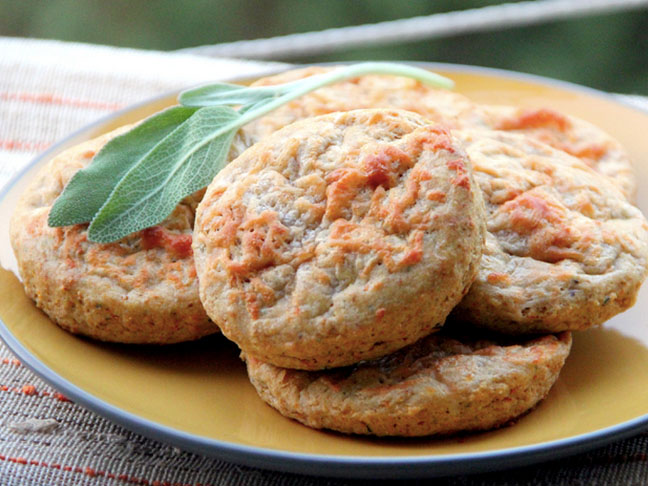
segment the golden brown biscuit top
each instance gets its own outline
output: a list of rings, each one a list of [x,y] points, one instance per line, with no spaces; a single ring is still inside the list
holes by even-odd
[[[488,215],[487,229],[498,241],[502,252],[518,257],[528,257],[548,263],[576,264],[587,274],[601,274],[611,270],[621,254],[636,256],[638,262],[645,265],[648,226],[638,210],[627,201],[616,187],[579,160],[520,134],[475,130],[457,132],[458,137],[466,144],[466,149],[473,163],[477,181],[483,193]]]
[[[117,285],[128,291],[146,286],[171,285],[182,290],[195,279],[195,270],[193,266],[192,233],[196,207],[204,191],[200,191],[182,201],[168,218],[159,225],[134,233],[114,243],[101,244],[90,242],[87,238],[87,224],[51,228],[47,224],[48,213],[55,200],[75,173],[89,164],[94,156],[110,139],[128,130],[131,126],[126,126],[65,151],[50,161],[36,177],[29,189],[25,192],[14,216],[14,232],[25,232],[25,238],[53,238],[58,258],[72,275],[93,275],[105,279],[110,279]]]
[[[448,192],[458,189],[470,190],[467,163],[446,128],[428,125],[421,119],[378,110],[339,116],[320,123],[317,136],[302,137],[297,129],[285,140],[268,151],[251,149],[210,186],[208,199],[202,206],[200,245],[217,255],[211,266],[225,270],[232,282],[250,281],[263,299],[274,300],[273,291],[257,279],[259,274],[284,265],[295,267],[318,257],[327,260],[325,266],[332,268],[343,263],[350,254],[361,255],[362,264],[352,273],[367,276],[378,265],[384,265],[389,272],[395,272],[420,262],[423,256],[423,233],[437,226],[435,212],[446,203]],[[428,164],[417,164],[419,159],[441,157],[447,160],[433,168]],[[373,134],[353,126],[364,122]],[[319,278],[327,280],[333,277],[322,274]]]
[[[476,391],[479,383],[493,378],[493,367],[499,366],[498,372],[504,377],[509,370],[519,366],[542,366],[555,360],[564,361],[571,347],[571,333],[549,335],[523,341],[496,335],[487,336],[477,331],[473,337],[447,335],[446,330],[429,336],[408,347],[384,357],[333,370],[314,372],[293,371],[291,375],[297,388],[320,389],[345,397],[356,395],[357,400],[366,399],[367,403],[380,399],[386,400],[388,396],[400,396],[402,401],[417,402],[416,391],[418,390],[422,401],[426,396],[424,391],[433,387],[439,391],[439,395],[463,392],[467,399],[472,386]],[[243,356],[250,366],[261,365],[253,356]]]
[[[483,243],[484,227],[482,202],[473,183],[470,162],[446,128],[431,124],[414,113],[394,110],[357,110],[301,120],[271,135],[249,149],[222,170],[211,183],[197,213],[194,243],[202,300],[208,313],[242,349],[252,341],[257,357],[275,347],[298,359],[310,352],[303,343],[310,339],[322,346],[321,354],[338,353],[345,363],[352,362],[354,353],[380,354],[376,344],[396,350],[439,325],[473,280]],[[291,363],[291,366],[334,366],[331,362]],[[381,338],[379,326],[392,327]],[[404,321],[407,313],[420,314]],[[431,306],[435,297],[442,301]]]
[[[517,108],[509,106],[480,105],[476,108],[480,113],[479,118],[485,121],[488,128],[527,135],[535,140],[542,142],[577,158],[616,184],[629,199],[633,199],[636,189],[636,184],[629,155],[617,141],[597,127],[583,120],[563,114],[550,108]],[[467,128],[476,128],[467,125],[463,125]]]

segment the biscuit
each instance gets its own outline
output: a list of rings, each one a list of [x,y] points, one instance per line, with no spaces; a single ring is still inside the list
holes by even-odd
[[[126,127],[65,151],[50,161],[37,175],[19,202],[11,221],[11,240],[27,294],[52,320],[68,331],[105,341],[132,343],[171,343],[195,339],[217,331],[217,327],[208,318],[198,299],[198,286],[191,246],[193,222],[199,195],[186,198],[162,224],[130,235],[114,243],[98,244],[87,241],[87,224],[53,228],[47,225],[48,214],[54,202],[74,173],[89,164],[93,156],[109,139],[124,131]]]
[[[548,394],[567,358],[571,344],[571,333],[565,333],[524,340],[519,338],[514,341],[500,337],[475,338],[459,337],[448,334],[445,327],[441,332],[433,334],[410,346],[391,355],[345,368],[319,371],[302,371],[276,367],[249,356],[245,357],[249,377],[261,398],[284,415],[311,427],[330,429],[346,433],[386,436],[417,436],[455,433],[460,431],[487,430],[504,425],[531,409]]]
[[[193,246],[204,307],[226,336],[237,343],[247,354],[279,366],[301,369],[318,369],[345,365],[386,354],[407,345],[434,331],[466,292],[476,272],[484,237],[483,207],[479,193],[472,179],[470,164],[447,131],[408,111],[358,110],[312,118],[291,124],[258,142],[223,169],[211,183],[197,211]]]
[[[476,181],[483,193],[487,215],[487,239],[477,279],[453,315],[477,325],[509,333],[537,333],[582,330],[601,323],[633,305],[640,286],[645,277],[648,260],[648,226],[641,212],[629,203],[617,187],[577,159],[523,135],[498,131],[456,131],[473,164]]]
[[[562,114],[554,110],[545,108],[536,109],[518,108],[507,106],[481,105],[477,108],[480,113],[479,120],[486,120],[487,126],[493,129],[509,131],[525,134],[536,140],[540,141],[580,159],[599,173],[605,176],[618,186],[629,199],[633,201],[636,190],[636,182],[630,157],[617,141],[597,127],[579,118]],[[464,124],[464,128],[470,128],[469,124]]]

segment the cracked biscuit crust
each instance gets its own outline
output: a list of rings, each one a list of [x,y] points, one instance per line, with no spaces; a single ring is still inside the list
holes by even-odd
[[[186,198],[162,224],[133,234],[115,243],[99,244],[87,241],[87,224],[53,228],[46,225],[51,206],[75,172],[88,165],[97,151],[110,139],[128,128],[125,127],[67,150],[50,161],[39,173],[20,201],[11,221],[11,240],[27,294],[51,319],[68,331],[105,341],[132,343],[171,343],[196,339],[219,330],[208,318],[199,300],[198,285],[191,246],[193,222],[199,194]]]
[[[473,164],[476,180],[483,193],[487,215],[487,238],[478,276],[468,294],[456,309],[454,315],[477,325],[509,333],[553,332],[584,329],[601,323],[633,305],[640,286],[646,275],[648,260],[648,226],[641,212],[629,203],[618,188],[577,159],[523,135],[504,132],[464,131],[455,133],[462,142]]]
[[[292,124],[257,143],[223,169],[211,183],[197,213],[194,247],[202,301],[209,315],[246,353],[280,366],[302,369],[318,369],[340,366],[383,355],[405,346],[434,331],[466,292],[476,273],[484,237],[483,202],[473,181],[470,163],[445,128],[432,125],[414,113],[383,110],[359,110],[316,117]]]
[[[344,368],[312,372],[287,369],[267,364],[249,356],[245,357],[249,378],[262,399],[282,414],[314,428],[325,428],[347,433],[387,436],[418,436],[474,430],[487,430],[504,425],[532,408],[548,394],[567,358],[571,344],[571,333],[551,335],[529,340],[507,340],[497,336],[478,339],[448,335],[445,330],[433,334],[409,347],[385,357]]]

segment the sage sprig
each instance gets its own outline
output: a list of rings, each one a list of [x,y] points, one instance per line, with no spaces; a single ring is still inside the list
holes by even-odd
[[[307,93],[326,85],[367,74],[385,74],[409,77],[437,87],[451,88],[454,84],[448,79],[426,70],[403,64],[389,63],[362,63],[344,67],[319,75],[280,85],[252,87],[223,83],[212,84],[182,92],[178,99],[180,105],[153,115],[129,131],[112,139],[96,155],[90,165],[76,173],[52,207],[48,221],[49,226],[63,226],[89,222],[88,240],[107,244],[131,233],[161,223],[183,198],[206,186],[227,162],[229,149],[236,132],[246,124]]]
[[[130,167],[128,162],[142,159],[163,139],[193,114],[198,109],[176,106],[153,115],[126,133],[111,140],[95,155],[91,164],[73,176],[51,209],[48,222],[50,226],[62,226],[92,221]]]

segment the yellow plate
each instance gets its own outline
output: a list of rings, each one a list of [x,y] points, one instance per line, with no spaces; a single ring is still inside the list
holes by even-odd
[[[8,221],[17,197],[38,168],[59,151],[119,126],[136,120],[172,103],[175,96],[167,96],[127,109],[85,129],[46,152],[16,178],[0,194],[0,308],[0,334],[17,356],[40,376],[74,400],[131,429],[187,449],[233,461],[261,467],[314,474],[375,477],[429,476],[480,471],[510,467],[574,453],[629,435],[648,425],[648,290],[645,285],[635,307],[602,327],[575,335],[573,351],[560,378],[545,401],[511,427],[491,432],[445,439],[386,440],[344,436],[310,429],[283,417],[259,400],[247,379],[235,347],[220,336],[193,343],[163,347],[142,347],[102,344],[70,335],[53,324],[28,300],[12,270],[16,268],[8,240]],[[457,81],[456,90],[480,102],[552,107],[596,123],[621,141],[635,161],[639,183],[638,205],[648,210],[648,115],[623,105],[602,93],[565,83],[500,71],[440,64],[427,66]]]

